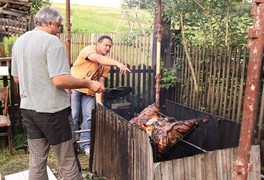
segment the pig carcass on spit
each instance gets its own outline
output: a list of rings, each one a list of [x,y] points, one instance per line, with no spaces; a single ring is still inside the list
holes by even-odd
[[[146,108],[137,116],[131,119],[130,122],[131,123],[142,130],[143,130],[153,139],[155,144],[156,144],[158,152],[158,154],[162,154],[163,153],[169,148],[175,144],[178,141],[186,134],[193,130],[194,127],[199,126],[199,122],[205,123],[209,122],[207,118],[200,118],[181,121],[175,121],[175,119],[174,118],[165,116],[161,114],[155,104],[151,104],[153,105],[150,105]]]

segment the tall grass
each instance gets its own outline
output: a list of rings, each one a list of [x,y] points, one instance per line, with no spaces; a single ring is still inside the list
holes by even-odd
[[[132,24],[135,16],[135,9],[130,9],[127,14],[129,18],[123,18],[120,24],[119,22],[122,18],[123,13],[121,8],[99,7],[70,4],[71,24],[72,22],[71,31],[73,33],[109,33],[114,32],[119,24],[125,26],[129,26],[129,23]],[[145,10],[138,10],[138,16],[142,26],[146,29],[150,29],[150,28],[153,23],[153,19],[149,13]],[[65,4],[59,3],[53,3],[52,6],[61,12],[64,18],[64,31],[66,30],[65,26],[66,20],[65,16],[66,12],[66,8]],[[123,27],[119,26],[120,28],[117,32],[128,32],[131,30],[127,27]],[[134,31],[140,31],[139,24],[135,20],[134,27],[135,27]]]

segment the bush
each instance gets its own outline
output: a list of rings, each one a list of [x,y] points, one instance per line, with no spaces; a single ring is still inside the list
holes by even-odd
[[[18,37],[18,35],[13,35],[9,37],[4,37],[3,39],[3,43],[6,57],[8,57],[12,54],[9,53],[11,52],[10,45],[12,46],[17,39]]]

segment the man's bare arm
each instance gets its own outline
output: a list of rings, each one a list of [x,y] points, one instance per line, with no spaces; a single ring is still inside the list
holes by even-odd
[[[102,105],[103,105],[103,93],[97,93],[95,94],[96,100],[96,102]],[[105,78],[104,77],[100,77],[98,81],[102,84],[103,87],[104,85]]]
[[[83,88],[87,88],[94,92],[99,93],[103,92],[105,90],[104,86],[102,86],[100,82],[96,81],[89,80],[83,79],[79,79],[75,78],[70,75],[60,75],[62,76],[58,76],[51,79],[52,82],[56,87],[66,89],[74,89]]]
[[[120,71],[122,74],[126,74],[127,70],[129,72],[131,72],[129,68],[127,68],[126,64],[123,64],[120,62],[105,56],[100,55],[96,53],[91,53],[93,54],[90,54],[87,58],[92,61],[95,62],[96,62],[103,65],[113,66],[117,66],[120,70]]]

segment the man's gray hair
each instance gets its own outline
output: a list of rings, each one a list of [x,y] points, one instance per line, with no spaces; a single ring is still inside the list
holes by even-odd
[[[63,18],[59,11],[58,11],[52,7],[50,6],[45,6],[43,7],[39,10],[35,16],[34,20],[34,24],[37,26],[43,26],[48,25],[48,21],[49,21],[56,23],[60,23],[58,24],[62,23],[63,19]]]

